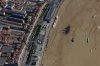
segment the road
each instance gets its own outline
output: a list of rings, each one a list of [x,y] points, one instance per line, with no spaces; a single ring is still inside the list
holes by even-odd
[[[30,35],[31,37],[32,32],[37,24],[37,22],[39,18],[42,13],[42,9],[45,7],[46,3],[41,7],[41,8],[38,14],[38,15],[35,20],[34,24],[32,25],[32,29],[29,34],[26,41],[26,44],[22,50],[21,54],[20,54],[18,62],[18,66],[25,66],[25,64],[28,52],[26,51],[27,45],[29,41]],[[25,54],[26,54],[26,55],[25,56]],[[24,60],[24,61],[23,62],[23,60]]]
[[[59,16],[59,20],[55,29],[51,29],[49,36],[49,41],[48,46],[45,50],[43,59],[42,64],[42,66],[100,66],[100,43],[100,30],[95,28],[100,25],[99,19],[100,17],[100,6],[99,2],[96,1],[98,0],[65,0],[61,7],[60,7],[58,15]],[[67,35],[63,34],[62,31],[69,23],[71,27],[71,30],[69,34]],[[75,38],[75,42],[71,42],[71,38]],[[87,42],[87,38],[89,38],[88,44]]]

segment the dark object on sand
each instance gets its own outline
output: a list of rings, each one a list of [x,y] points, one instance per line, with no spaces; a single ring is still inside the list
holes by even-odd
[[[87,44],[89,42],[89,38],[87,38]]]
[[[70,30],[70,26],[68,26],[63,29],[65,30],[63,30],[65,34],[68,34]]]
[[[72,37],[71,42],[74,42],[74,38],[73,39]]]

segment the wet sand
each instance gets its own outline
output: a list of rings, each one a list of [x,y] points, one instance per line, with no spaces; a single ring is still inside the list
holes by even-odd
[[[44,64],[41,66],[100,66],[100,29],[96,29],[96,27],[100,25],[100,0],[98,3],[97,0],[65,0],[61,7],[60,7],[58,15],[59,16],[59,20],[55,28],[56,29],[51,29],[49,36],[49,38],[48,47],[47,47],[45,52],[44,53],[42,64]],[[62,31],[69,23],[71,27],[71,30],[69,34],[67,35],[62,32]],[[74,42],[71,42],[71,39],[74,38]]]

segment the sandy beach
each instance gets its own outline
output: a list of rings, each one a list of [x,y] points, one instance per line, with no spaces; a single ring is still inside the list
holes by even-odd
[[[96,27],[100,26],[100,1],[98,0],[65,0],[63,4],[61,6],[58,13],[59,19],[59,20],[55,28],[54,29],[52,28],[49,35],[49,39],[48,46],[45,50],[42,62],[43,65],[41,66],[100,66],[100,29],[96,29]],[[62,32],[62,30],[69,24],[71,27],[71,31],[67,35]],[[71,42],[71,39],[74,38],[74,42]]]

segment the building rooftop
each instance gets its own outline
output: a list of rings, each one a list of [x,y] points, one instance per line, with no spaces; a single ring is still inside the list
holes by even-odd
[[[2,65],[7,61],[7,57],[0,57],[0,65]]]
[[[7,60],[11,60],[6,63],[10,64],[8,63],[14,63],[18,61],[14,58],[17,58],[18,57],[17,54],[19,54],[20,50],[21,52],[22,46],[23,45],[21,41],[22,41],[25,34],[24,35],[24,31],[23,31],[12,29],[9,27],[2,27],[2,29],[0,31],[0,63],[2,66]],[[1,59],[3,58],[6,58],[4,59],[3,60],[2,62]],[[1,63],[2,63],[3,64],[1,64]]]
[[[26,44],[26,41],[30,31],[32,28],[33,23],[34,25],[35,18],[36,18],[38,13],[40,9],[43,4],[43,3],[38,4],[40,3],[34,1],[34,2],[29,1],[31,0],[9,0],[5,1],[7,0],[2,0],[3,3],[0,6],[0,66],[19,66],[15,64],[18,63],[19,58],[21,54],[23,48]],[[42,40],[42,35],[46,34],[45,33],[44,29],[43,31],[40,32],[41,36],[39,37],[40,39],[38,40]],[[39,1],[43,1],[45,0],[41,0]],[[29,17],[31,18],[28,18]]]
[[[18,64],[6,64],[3,66],[18,66]]]
[[[1,52],[7,53],[11,53],[14,52],[14,47],[10,46],[3,46],[1,50]]]

